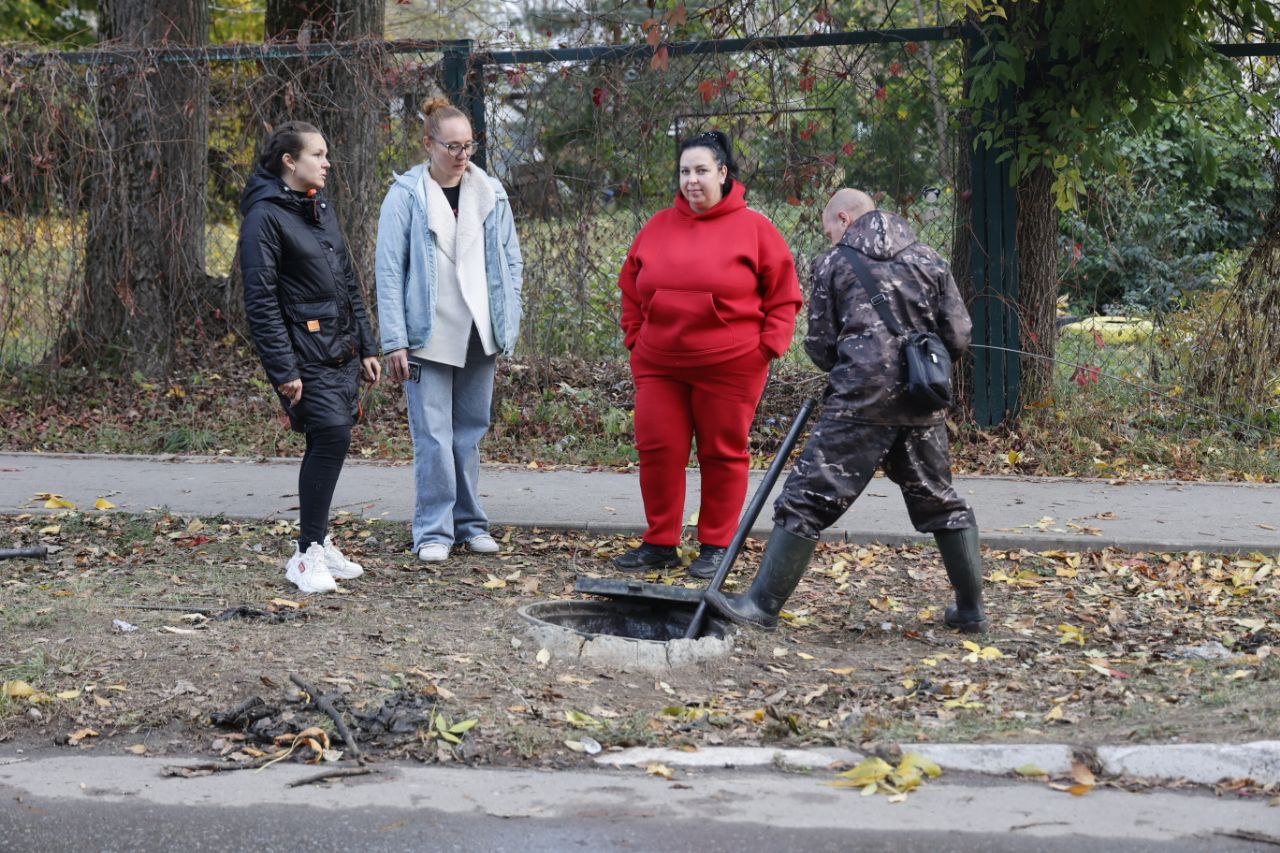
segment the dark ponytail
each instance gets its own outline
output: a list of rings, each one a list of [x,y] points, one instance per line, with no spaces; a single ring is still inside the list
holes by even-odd
[[[739,176],[739,167],[733,153],[733,148],[727,135],[722,130],[710,130],[683,140],[679,146],[677,154],[677,171],[680,156],[687,150],[693,148],[706,148],[712,152],[718,166],[724,166],[727,170],[726,178],[721,187],[722,193],[727,194],[733,185],[733,180]]]
[[[283,170],[282,156],[288,154],[296,159],[302,152],[304,145],[303,136],[307,134],[323,135],[314,125],[300,121],[288,121],[276,126],[263,142],[257,161],[259,166],[276,177],[281,177]]]

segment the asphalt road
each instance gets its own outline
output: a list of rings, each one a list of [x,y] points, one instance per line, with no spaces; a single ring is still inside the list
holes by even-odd
[[[1097,789],[1082,798],[1051,790],[1041,783],[956,776],[931,781],[901,803],[829,786],[830,771],[806,774],[759,771],[679,772],[671,782],[641,771],[493,769],[408,765],[382,765],[377,775],[289,789],[286,784],[316,773],[315,767],[288,765],[195,778],[162,778],[160,767],[188,760],[98,755],[88,751],[48,750],[14,764],[15,750],[0,747],[0,850],[304,850],[681,851],[929,851],[1090,851],[1273,850],[1280,841],[1280,810],[1260,802],[1218,798],[1202,791],[1129,792]]]
[[[984,476],[955,478],[956,487],[974,506],[985,545],[1001,547],[1092,549],[1110,545],[1136,550],[1280,552],[1280,485],[1130,481]],[[98,497],[106,496],[123,510],[137,512],[160,506],[181,514],[265,518],[297,518],[297,461],[86,455],[0,454],[0,513],[38,510],[44,502],[32,499],[41,492],[61,493],[83,510],[91,508]],[[637,534],[645,528],[637,474],[611,471],[537,470],[508,466],[485,466],[480,479],[481,495],[493,524]],[[408,521],[414,509],[412,470],[407,464],[366,463],[348,459],[335,493],[334,508],[388,520]],[[913,530],[896,486],[880,477],[827,533],[828,538],[892,544],[929,538]],[[685,517],[698,508],[698,471],[690,470]],[[767,537],[772,524],[768,506],[753,526],[753,536]]]

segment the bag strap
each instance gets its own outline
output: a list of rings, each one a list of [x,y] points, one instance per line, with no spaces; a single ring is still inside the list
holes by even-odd
[[[855,276],[870,298],[870,304],[875,308],[888,330],[896,337],[902,337],[904,331],[902,327],[894,316],[888,304],[888,295],[873,284],[874,280],[866,263],[863,253],[845,244],[838,244],[837,249],[841,250],[854,268]]]

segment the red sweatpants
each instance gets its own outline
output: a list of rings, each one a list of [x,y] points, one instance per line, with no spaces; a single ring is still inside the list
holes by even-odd
[[[686,476],[692,440],[696,436],[701,478],[701,502],[698,521],[698,541],[705,545],[726,546],[732,539],[746,495],[749,469],[748,434],[768,374],[768,359],[759,351],[724,363],[692,368],[669,367],[651,362],[632,352],[631,366],[635,384],[635,433],[640,465],[640,482],[648,527],[643,540],[658,546],[678,545],[683,524]]]

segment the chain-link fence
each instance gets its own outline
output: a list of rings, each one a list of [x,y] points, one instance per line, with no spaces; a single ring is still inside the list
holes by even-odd
[[[740,155],[750,205],[772,218],[791,246],[802,274],[826,245],[818,217],[831,190],[846,184],[873,192],[882,206],[906,214],[922,239],[949,257],[966,183],[959,133],[963,68],[959,41],[901,42],[695,52],[627,51],[574,61],[498,62],[477,52],[467,70],[483,91],[485,165],[512,193],[525,259],[525,320],[520,347],[524,356],[620,357],[616,277],[629,243],[651,214],[670,203],[676,189],[676,147],[681,138],[713,127],[728,131]],[[210,315],[230,321],[215,333],[235,332],[240,297],[234,271],[239,192],[252,169],[254,146],[274,120],[334,114],[337,94],[382,118],[373,170],[385,180],[422,160],[420,103],[451,88],[441,45],[388,49],[385,44],[361,58],[341,52],[273,60],[265,53],[220,58],[208,52],[168,63],[109,55],[84,63],[0,56],[0,360],[7,369],[48,359],[83,321],[86,296],[86,249],[95,221],[159,213],[98,204],[95,189],[113,177],[102,169],[104,154],[157,149],[175,142],[155,116],[156,76],[200,80],[208,103],[180,102],[174,110],[204,110],[208,122],[204,185],[138,195],[152,205],[200,205],[201,236],[169,232],[161,251],[203,242],[204,273],[187,302],[175,303],[171,318],[197,345]],[[1222,322],[1233,270],[1227,257],[1214,281],[1187,284],[1204,295],[1168,304],[1126,307],[1120,320],[1088,318],[1060,329],[1055,391],[1031,405],[1056,409],[1102,393],[1142,410],[1155,389],[1175,412],[1192,412],[1176,400],[1213,401],[1268,419],[1275,404],[1238,406],[1231,387],[1206,389],[1201,342]],[[102,121],[106,87],[130,74],[137,79],[138,110],[131,123]],[[320,69],[358,62],[373,73],[346,75],[359,81],[355,94],[313,86]],[[337,182],[358,166],[340,144],[331,144]],[[376,197],[358,210],[338,209],[343,222],[376,220]],[[1070,270],[1080,248],[1069,234],[1062,242],[1064,272]],[[115,292],[123,303],[134,297],[125,263]],[[1170,428],[1177,435],[1199,428],[1186,418]],[[125,231],[122,255],[138,252]],[[362,282],[372,303],[373,282]]]
[[[883,206],[908,214],[925,240],[946,253],[952,235],[954,137],[949,116],[954,108],[938,81],[944,74],[956,79],[958,49],[934,44],[925,63],[918,43],[835,47],[787,52],[775,50],[668,57],[657,70],[652,56],[488,67],[486,71],[490,167],[507,185],[515,202],[526,259],[526,351],[542,354],[574,353],[587,357],[621,354],[616,276],[632,238],[655,211],[671,204],[676,190],[676,152],[679,140],[711,128],[724,130],[734,142],[751,206],[770,217],[789,242],[802,273],[826,246],[819,215],[832,190],[848,184],[874,191]]]
[[[675,149],[680,138],[714,127],[728,131],[739,153],[751,204],[772,218],[790,242],[802,271],[825,244],[818,216],[829,192],[844,183],[867,187],[887,206],[908,213],[929,243],[946,252],[951,233],[953,135],[940,73],[955,78],[957,52],[946,45],[933,45],[926,65],[916,43],[807,50],[801,58],[777,50],[675,58],[656,69],[648,58],[513,66],[485,65],[488,167],[511,190],[525,253],[527,314],[521,348],[526,354],[604,356],[620,352],[615,279],[630,240],[654,211],[671,203],[675,190]],[[273,121],[333,112],[325,94],[306,87],[296,62],[220,61],[195,57],[175,64],[136,59],[78,64],[51,61],[0,64],[4,106],[3,235],[0,352],[6,364],[36,361],[50,353],[77,318],[77,305],[85,296],[85,243],[91,222],[90,189],[113,177],[100,167],[104,148],[163,146],[161,130],[141,120],[132,139],[107,139],[99,116],[104,79],[174,73],[206,83],[208,142],[203,244],[209,292],[197,295],[223,312],[235,315],[234,261],[240,190],[252,169],[255,145]],[[388,56],[382,77],[362,80],[361,100],[385,119],[376,169],[387,178],[421,160],[419,104],[443,91],[441,53],[425,51]],[[334,177],[342,181],[347,152],[331,142]],[[185,186],[180,204],[199,204],[202,193]],[[191,235],[171,233],[173,245],[191,241]],[[932,92],[925,100],[907,93],[922,87]],[[196,316],[173,316],[173,323],[192,323]]]
[[[242,50],[243,58],[221,58],[211,51],[137,51],[106,47],[64,59],[52,54],[0,55],[0,313],[0,362],[8,368],[44,361],[52,368],[75,354],[68,349],[87,343],[86,313],[101,289],[89,266],[114,263],[108,288],[129,313],[144,310],[145,285],[167,293],[170,303],[160,317],[197,346],[211,321],[223,321],[217,333],[241,333],[241,303],[235,265],[241,191],[253,170],[256,147],[272,125],[290,118],[318,123],[330,141],[331,193],[354,197],[353,176],[372,171],[389,180],[393,170],[402,171],[421,156],[419,103],[441,93],[442,52],[429,48],[401,55],[387,63],[380,48],[346,50],[319,46],[317,57],[302,51]],[[338,210],[354,249],[369,258],[383,181],[379,176],[356,210]],[[177,254],[194,247],[200,252],[200,275],[184,282],[145,282],[148,253]],[[353,103],[376,119],[373,147],[342,144],[353,133],[340,117]],[[198,160],[175,169],[167,152],[198,137]],[[118,245],[88,250],[95,234],[113,230]],[[188,98],[169,100],[177,82],[194,90]],[[374,285],[367,273],[362,285],[371,298]],[[166,114],[176,111],[178,120],[166,123]],[[195,215],[174,215],[182,207]]]

